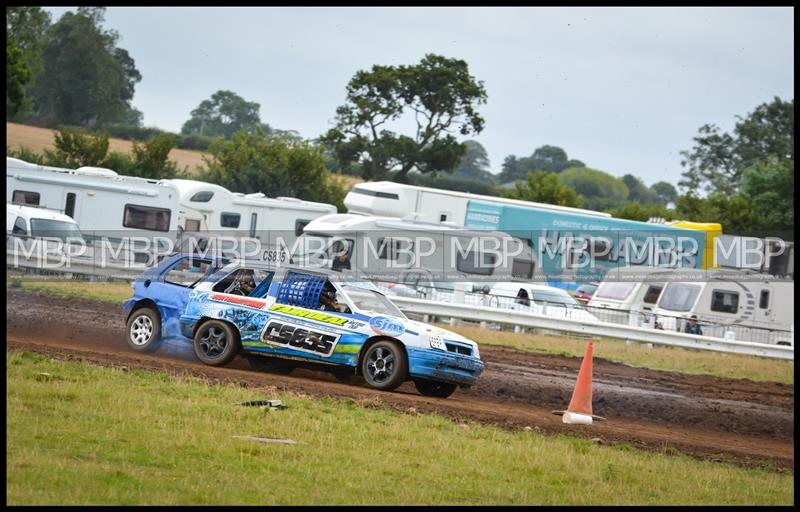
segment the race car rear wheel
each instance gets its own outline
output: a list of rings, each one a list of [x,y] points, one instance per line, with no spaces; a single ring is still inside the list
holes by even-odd
[[[213,366],[219,366],[224,365],[233,360],[241,349],[241,345],[238,334],[230,324],[219,320],[209,320],[202,324],[197,330],[194,337],[194,349],[195,353],[200,360],[206,364]]]
[[[458,386],[455,384],[439,382],[418,379],[414,381],[415,386],[420,393],[425,396],[444,398],[448,397],[454,393]]]
[[[142,307],[132,312],[127,322],[126,331],[126,340],[129,347],[135,351],[146,352],[153,350],[158,347],[161,337],[161,320],[158,311],[151,307]]]
[[[405,353],[396,341],[382,340],[370,345],[362,360],[361,369],[363,377],[369,386],[376,389],[391,391],[397,388],[406,380],[408,365]]]
[[[248,354],[246,358],[252,369],[259,371],[288,375],[295,369],[294,365],[280,361],[276,361],[270,358],[263,356]]]

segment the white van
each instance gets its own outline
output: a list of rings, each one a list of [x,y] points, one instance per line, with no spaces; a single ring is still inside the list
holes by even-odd
[[[667,282],[653,312],[657,315],[664,329],[684,332],[689,319],[696,316],[703,335],[746,341],[786,344],[793,344],[794,304],[794,284],[792,280],[778,279],[772,275],[742,270],[716,270],[712,272],[696,271],[684,281]]]
[[[66,241],[69,240],[82,241],[82,235],[76,222],[68,216],[55,211],[44,209],[11,204],[7,204],[7,236],[15,236],[27,238],[52,238]]]
[[[590,313],[573,297],[563,289],[550,286],[519,282],[497,282],[491,287],[487,301],[487,306],[521,310],[552,317],[599,322],[598,318]]]

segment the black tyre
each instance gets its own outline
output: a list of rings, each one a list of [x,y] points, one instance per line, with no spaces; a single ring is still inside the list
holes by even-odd
[[[161,341],[161,320],[158,311],[151,307],[142,307],[133,311],[128,319],[126,327],[126,340],[129,347],[135,351],[144,352],[148,352],[156,349]]]
[[[427,396],[441,398],[446,398],[454,393],[458,386],[455,384],[422,380],[414,380],[415,386],[422,395]]]
[[[228,323],[218,320],[208,320],[199,327],[196,332],[194,338],[194,351],[198,358],[206,364],[213,366],[222,366],[232,361],[240,351],[241,347],[238,332]]]
[[[295,369],[294,365],[265,356],[249,354],[246,357],[252,369],[259,371],[284,375],[288,375]]]
[[[362,375],[369,386],[376,389],[391,391],[400,386],[407,378],[408,365],[405,353],[397,341],[381,340],[370,346],[365,353],[361,363]]]

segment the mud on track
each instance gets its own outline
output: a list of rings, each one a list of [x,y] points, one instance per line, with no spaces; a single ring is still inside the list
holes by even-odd
[[[488,367],[475,386],[443,400],[420,396],[410,382],[391,393],[370,390],[360,381],[350,385],[340,384],[326,372],[298,369],[289,376],[255,372],[241,358],[224,368],[207,367],[195,359],[189,343],[171,339],[153,354],[142,355],[129,350],[124,339],[124,320],[118,305],[78,299],[65,299],[7,289],[7,349],[26,349],[59,358],[76,358],[107,366],[127,366],[201,376],[215,382],[233,382],[252,387],[270,387],[317,397],[352,398],[368,406],[391,408],[407,412],[440,414],[459,420],[472,420],[514,429],[529,427],[538,431],[588,437],[604,443],[624,443],[646,450],[684,454],[711,460],[728,461],[743,465],[759,465],[767,460],[780,468],[793,468],[794,446],[793,386],[689,375],[635,368],[594,358],[593,412],[609,419],[590,426],[565,426],[550,410],[564,408],[568,404],[581,359],[529,353],[482,344],[480,352]]]

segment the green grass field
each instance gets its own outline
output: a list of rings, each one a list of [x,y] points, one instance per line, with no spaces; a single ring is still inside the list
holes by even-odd
[[[748,356],[670,347],[659,347],[648,349],[639,344],[627,345],[619,340],[605,339],[595,343],[594,356],[600,358],[640,367],[683,373],[709,375],[726,378],[736,378],[794,384],[794,362]],[[441,325],[470,338],[481,344],[506,346],[526,351],[582,357],[584,353],[586,342],[567,337],[549,336],[485,330],[477,327]],[[125,282],[86,282],[55,280],[37,280],[10,274],[7,279],[7,287],[61,296],[69,296],[117,303],[131,296],[131,286]]]
[[[52,360],[39,355],[16,351],[7,352],[7,504],[258,504],[262,505],[335,504],[572,504],[576,505],[673,504],[681,505],[794,504],[794,474],[694,460],[686,457],[643,452],[627,447],[600,446],[583,439],[509,431],[473,424],[459,424],[439,416],[403,414],[365,407],[352,400],[314,400],[269,389],[247,389],[233,385],[212,385],[195,378],[175,378],[165,373],[103,368],[84,363]],[[271,412],[235,405],[239,400],[282,399],[289,408]],[[297,445],[264,444],[233,438],[237,435],[292,439]]]

